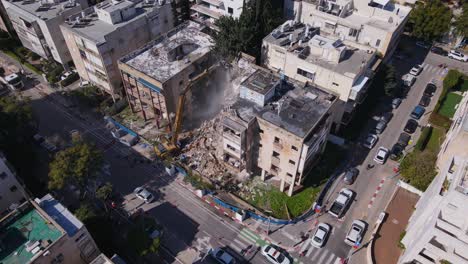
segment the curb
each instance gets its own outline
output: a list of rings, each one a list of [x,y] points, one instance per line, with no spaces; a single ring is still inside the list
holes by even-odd
[[[373,205],[373,203],[381,189],[382,189],[383,185],[385,182],[385,178],[381,180],[373,195],[372,196],[372,197],[368,205],[368,209],[370,209]]]

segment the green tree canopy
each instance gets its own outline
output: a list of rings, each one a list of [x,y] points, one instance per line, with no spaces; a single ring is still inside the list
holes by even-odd
[[[93,207],[88,203],[82,203],[79,208],[74,211],[74,214],[80,221],[85,222],[92,218],[96,217],[96,214]]]
[[[435,163],[437,158],[437,154],[432,151],[426,150],[422,152],[418,151],[410,152],[403,160],[400,165],[400,172],[403,178],[407,181],[413,186],[422,191],[425,191],[436,175],[435,167]]]
[[[468,2],[465,1],[465,2],[462,7],[462,12],[456,19],[455,24],[454,22],[455,32],[456,34],[462,37],[467,37],[468,35]]]
[[[83,192],[91,179],[95,178],[96,174],[102,166],[102,161],[103,161],[101,152],[91,145],[83,141],[74,141],[72,146],[58,152],[49,166],[49,188],[54,189],[61,189],[67,183],[77,183],[83,194]]]
[[[385,92],[386,95],[389,96],[395,95],[395,94],[397,91],[397,87],[398,85],[396,77],[396,73],[395,69],[393,65],[387,65],[386,68],[386,72],[384,88]]]
[[[446,6],[439,0],[430,0],[426,2],[418,2],[416,6],[412,11],[410,15],[409,21],[412,27],[412,35],[419,38],[429,41],[436,40],[443,36],[443,34],[449,32],[452,15],[450,9]]]

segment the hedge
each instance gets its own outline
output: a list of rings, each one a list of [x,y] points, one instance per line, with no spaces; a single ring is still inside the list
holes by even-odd
[[[61,86],[64,87],[65,87],[78,80],[79,78],[79,77],[78,73],[74,72],[71,74],[65,79],[61,81],[60,82]]]
[[[464,75],[456,70],[450,69],[443,81],[444,90],[445,89],[449,90],[455,87],[459,83],[461,78]]]
[[[430,114],[429,121],[434,126],[442,128],[446,130],[450,129],[452,122],[452,120],[451,119],[447,117],[442,115],[435,111],[434,111]]]
[[[425,149],[428,142],[430,138],[433,129],[431,126],[427,126],[423,128],[420,136],[415,146],[415,149],[422,151]]]

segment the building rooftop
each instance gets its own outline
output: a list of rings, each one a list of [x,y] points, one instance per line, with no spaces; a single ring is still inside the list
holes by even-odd
[[[93,260],[90,264],[125,264],[127,263],[118,256],[119,255],[114,254],[110,259],[107,257],[102,253],[100,255]]]
[[[261,94],[265,94],[269,91],[274,88],[275,84],[281,79],[277,76],[261,70],[257,70],[254,74],[250,75],[247,79],[242,82],[241,85],[249,89]]]
[[[212,41],[210,36],[202,32],[203,26],[194,22],[190,21],[181,25],[157,39],[151,42],[141,49],[134,52],[122,58],[121,62],[138,71],[143,73],[152,78],[162,83],[166,81],[187,67],[193,62],[204,56],[211,51]]]
[[[120,28],[125,26],[145,17],[145,16],[150,19],[158,16],[159,14],[160,2],[153,0],[124,0],[120,1],[116,0],[108,0],[83,10],[81,13],[78,13],[69,17],[63,26],[68,28],[77,34],[99,45],[106,42],[106,36],[112,33]],[[161,4],[166,5],[170,5],[169,2],[162,1]]]
[[[69,236],[73,236],[79,230],[83,227],[83,223],[79,220],[66,208],[58,201],[49,194],[48,194],[40,199],[35,200],[45,212],[59,224],[65,231]]]
[[[14,1],[10,0],[8,2],[29,13],[43,20],[49,20],[56,17],[61,15],[63,12],[76,7],[80,4],[74,1],[52,0],[32,0]],[[27,22],[34,22],[32,20]]]
[[[289,21],[279,27],[270,34],[264,38],[266,42],[283,47],[289,52],[293,53],[300,58],[318,66],[329,69],[333,71],[344,75],[349,74],[355,75],[362,71],[361,67],[366,66],[373,56],[374,48],[369,48],[370,51],[353,48],[347,46],[337,38],[321,36],[319,28],[314,28],[308,25],[291,23],[293,21]],[[335,59],[329,59],[333,56],[331,52],[322,52],[326,49],[332,51],[336,51]],[[324,58],[326,53],[329,58]]]
[[[27,202],[15,211],[11,213],[0,222],[0,263],[5,264],[10,264],[27,263],[38,254],[45,248],[56,241],[64,234],[55,226],[28,202]]]
[[[303,138],[307,136],[308,134],[328,111],[332,104],[336,100],[336,96],[333,95],[318,88],[308,85],[304,85],[298,82],[293,82],[294,89],[288,91],[277,103],[265,107],[261,112],[259,117],[277,126],[282,128],[299,137]]]
[[[240,98],[229,108],[233,111],[232,115],[247,123],[257,117],[269,122],[290,132],[300,137],[306,137],[309,131],[314,128],[317,123],[328,110],[336,99],[336,96],[316,87],[291,79],[286,80],[280,80],[280,84],[275,92],[275,97],[264,107],[259,106],[255,102]],[[281,79],[272,73],[264,72],[262,74],[264,78]],[[259,75],[258,70],[251,75]],[[267,77],[267,75],[272,75],[276,77]],[[275,81],[271,86],[277,85]],[[235,130],[242,129],[240,127]]]

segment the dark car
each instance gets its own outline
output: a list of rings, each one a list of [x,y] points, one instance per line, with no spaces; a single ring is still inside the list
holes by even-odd
[[[427,95],[423,95],[419,103],[420,106],[426,107],[430,104],[431,100],[431,97]]]
[[[355,168],[350,168],[345,172],[343,180],[344,182],[345,183],[349,185],[353,184],[356,178],[359,173],[359,170]]]
[[[404,147],[396,143],[392,148],[390,152],[389,158],[393,160],[397,160],[400,159],[403,153]]]
[[[384,114],[383,114],[381,118],[381,120],[383,120],[388,124],[392,118],[393,117],[393,113],[389,112]]]
[[[425,112],[425,108],[421,106],[417,105],[419,106],[416,106],[410,115],[413,118],[417,120],[419,120]]]
[[[435,47],[435,46],[431,48],[431,52],[442,56],[447,56],[448,54],[448,52],[443,49],[439,47]]]
[[[437,86],[436,85],[432,83],[428,83],[426,86],[425,90],[424,91],[424,95],[426,95],[430,97],[432,97],[434,94],[437,88]]]
[[[414,133],[418,126],[418,122],[417,121],[413,119],[409,119],[406,124],[404,128],[404,131],[410,134]]]
[[[409,142],[411,138],[412,137],[408,134],[403,132],[404,133],[401,133],[398,139],[398,144],[404,147],[408,146]]]

